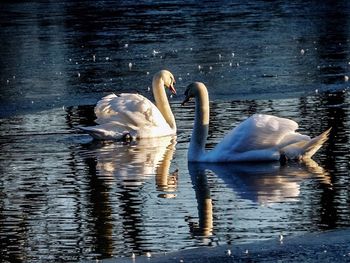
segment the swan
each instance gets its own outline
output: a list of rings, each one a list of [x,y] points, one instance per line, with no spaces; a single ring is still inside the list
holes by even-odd
[[[255,114],[250,117],[231,130],[215,148],[210,151],[205,150],[206,139],[208,134],[209,120],[209,100],[207,88],[202,82],[194,82],[188,86],[185,92],[185,97],[182,106],[192,98],[195,98],[195,121],[188,151],[188,162],[240,162],[263,161],[272,161],[301,160],[311,158],[329,137],[330,129],[327,130],[320,135],[312,139],[308,136],[295,132],[298,128],[298,124],[292,120],[264,114]]]
[[[171,110],[167,96],[164,87],[169,88],[170,92],[176,95],[176,91],[174,87],[175,79],[172,73],[167,70],[161,70],[154,75],[152,83],[152,88],[156,106],[150,100],[139,94],[131,93],[111,94],[104,97],[98,102],[94,110],[97,117],[95,121],[98,125],[87,127],[79,127],[79,129],[90,134],[94,139],[101,140],[119,140],[129,138],[135,139],[161,137],[176,134],[176,125],[174,116]]]

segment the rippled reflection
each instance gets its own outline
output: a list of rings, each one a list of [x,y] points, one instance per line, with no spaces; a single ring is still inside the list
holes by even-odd
[[[177,171],[171,173],[169,171],[175,148],[176,142],[176,137],[164,137],[156,139],[147,139],[127,144],[111,142],[93,142],[86,145],[86,151],[82,156],[88,167],[90,177],[91,197],[90,201],[92,205],[91,215],[95,222],[94,228],[97,247],[94,249],[104,257],[109,257],[113,256],[115,233],[121,231],[120,233],[127,242],[134,246],[135,252],[138,250],[137,245],[143,237],[143,232],[142,221],[144,217],[142,209],[146,201],[143,197],[145,193],[143,189],[145,183],[152,181],[155,176],[156,191],[159,191],[158,196],[164,198],[176,197],[175,193],[177,186]],[[119,218],[121,225],[115,223],[115,217]],[[118,210],[113,206],[118,205]],[[151,187],[151,192],[155,188]]]
[[[316,178],[319,184],[331,185],[330,181],[330,177],[328,173],[314,161],[311,159],[301,163],[296,163],[292,162],[282,166],[279,162],[263,163],[248,163],[228,164],[202,163],[204,164],[189,163],[189,172],[195,185],[202,184],[203,178],[206,178],[206,170],[212,171],[228,188],[230,188],[242,198],[253,201],[255,203],[263,205],[286,201],[297,201],[300,194],[300,185],[305,179]]]
[[[172,188],[176,190],[176,178],[168,180],[169,170],[175,149],[176,141],[176,137],[163,137],[153,139],[146,139],[126,144],[111,142],[93,142],[85,147],[88,151],[87,156],[95,159],[96,165],[95,169],[97,176],[108,184],[118,183],[126,188],[140,187],[148,178],[156,175],[156,184],[160,191],[171,191]]]
[[[311,204],[318,201],[319,192],[314,190],[321,187],[332,188],[329,173],[312,160],[306,163],[292,163],[282,166],[278,163],[271,163],[251,164],[247,163],[237,164],[231,164],[189,163],[188,168],[196,194],[198,214],[198,221],[192,220],[190,226],[190,230],[193,235],[206,243],[220,243],[224,240],[228,243],[242,239],[245,243],[253,237],[266,238],[271,238],[270,229],[273,225],[277,232],[271,236],[276,238],[278,233],[285,233],[286,228],[295,227],[294,231],[299,232],[302,228],[296,225],[300,216],[306,220],[315,213],[314,207],[309,210]],[[249,232],[250,236],[245,235]]]
[[[349,94],[341,92],[294,99],[211,102],[211,127],[207,147],[211,148],[233,127],[255,112],[265,112],[297,120],[303,133],[313,136],[328,127],[333,127],[330,139],[314,157],[317,162],[293,163],[284,166],[274,163],[264,164],[188,165],[186,156],[192,127],[192,107],[180,107],[176,103],[172,105],[178,122],[178,137],[153,140],[144,140],[128,144],[113,142],[94,142],[88,135],[76,133],[75,126],[94,122],[93,106],[61,108],[1,120],[0,133],[1,156],[0,203],[1,207],[0,226],[2,254],[5,259],[14,260],[37,261],[41,259],[80,259],[105,258],[115,256],[128,256],[132,253],[163,252],[208,245],[213,245],[273,238],[282,232],[286,235],[349,226],[349,165]]]

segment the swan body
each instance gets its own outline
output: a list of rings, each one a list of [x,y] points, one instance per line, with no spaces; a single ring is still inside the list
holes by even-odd
[[[259,161],[275,161],[280,160],[284,161],[288,159],[298,160],[311,158],[328,138],[330,129],[324,132],[320,135],[312,139],[308,136],[295,132],[298,128],[298,124],[292,120],[264,114],[254,114],[229,132],[217,146],[212,151],[206,151],[205,146],[209,124],[209,99],[207,89],[203,83],[196,82],[189,85],[185,93],[186,97],[183,104],[187,102],[191,97],[195,98],[196,107],[195,112],[195,121],[189,148],[188,153],[188,160],[191,162],[236,162]]]
[[[80,129],[90,134],[94,139],[101,140],[120,140],[129,137],[135,139],[159,137],[172,135],[176,135],[176,125],[174,116],[172,113],[164,87],[167,87],[173,94],[177,94],[174,86],[175,80],[174,76],[168,70],[162,70],[154,75],[152,85],[153,94],[155,98],[156,105],[142,95],[133,93],[111,94],[104,97],[98,102],[94,110],[97,117],[95,121],[99,125],[87,127],[80,127]]]

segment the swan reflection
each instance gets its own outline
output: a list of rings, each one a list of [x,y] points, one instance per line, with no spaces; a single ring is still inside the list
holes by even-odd
[[[205,170],[210,170],[230,188],[240,195],[241,198],[247,199],[260,204],[273,203],[287,200],[294,200],[300,195],[300,185],[304,179],[311,178],[316,178],[323,183],[330,184],[330,179],[327,172],[313,160],[310,159],[303,162],[291,162],[281,166],[279,162],[263,163],[189,163],[189,171],[191,175],[196,173],[196,179],[200,176],[205,176]]]
[[[190,222],[190,229],[193,235],[198,236],[208,236],[212,235],[215,203],[213,204],[211,191],[220,194],[223,187],[231,189],[240,198],[251,201],[257,204],[263,205],[298,200],[299,198],[301,185],[305,179],[314,179],[319,183],[330,185],[330,179],[327,172],[314,161],[310,159],[306,162],[298,163],[295,162],[282,165],[278,162],[266,163],[202,163],[188,162],[188,169],[196,195],[198,206],[198,223]],[[212,176],[222,181],[225,186],[220,186],[217,180],[213,180]],[[219,198],[216,194],[214,198]]]
[[[175,192],[177,185],[177,171],[169,173],[172,158],[174,154],[176,142],[176,137],[172,136],[160,137],[162,138],[145,139],[126,144],[112,142],[108,143],[104,142],[94,142],[89,145],[89,152],[93,154],[96,159],[96,172],[98,177],[104,179],[105,183],[112,182],[116,182],[126,188],[132,188],[141,186],[148,179],[155,176],[157,190],[168,192]],[[161,195],[161,197],[173,196],[171,194],[167,195]]]
[[[176,137],[161,137],[163,138],[145,139],[127,144],[112,142],[102,142],[94,141],[82,147],[88,148],[81,153],[88,168],[89,180],[90,180],[89,199],[91,209],[90,214],[93,219],[93,229],[90,234],[96,241],[95,251],[106,257],[112,257],[115,236],[122,236],[132,244],[133,249],[138,250],[142,244],[144,235],[143,222],[147,222],[147,212],[145,195],[149,193],[149,188],[153,189],[152,184],[147,184],[152,178],[155,182],[159,197],[164,198],[174,197],[177,186],[177,170],[172,174],[168,174],[175,149],[176,141]]]

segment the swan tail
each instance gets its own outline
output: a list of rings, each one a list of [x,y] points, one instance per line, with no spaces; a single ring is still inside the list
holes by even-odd
[[[321,148],[324,143],[328,140],[330,132],[332,128],[329,128],[321,134],[317,136],[312,139],[307,143],[305,145],[303,148],[303,152],[302,157],[305,158],[310,158]]]
[[[281,154],[280,160],[284,161],[289,159],[294,160],[310,159],[322,146],[328,139],[330,134],[331,128],[329,128],[321,134],[315,137],[308,141],[301,141],[288,145],[280,150],[280,156]]]

